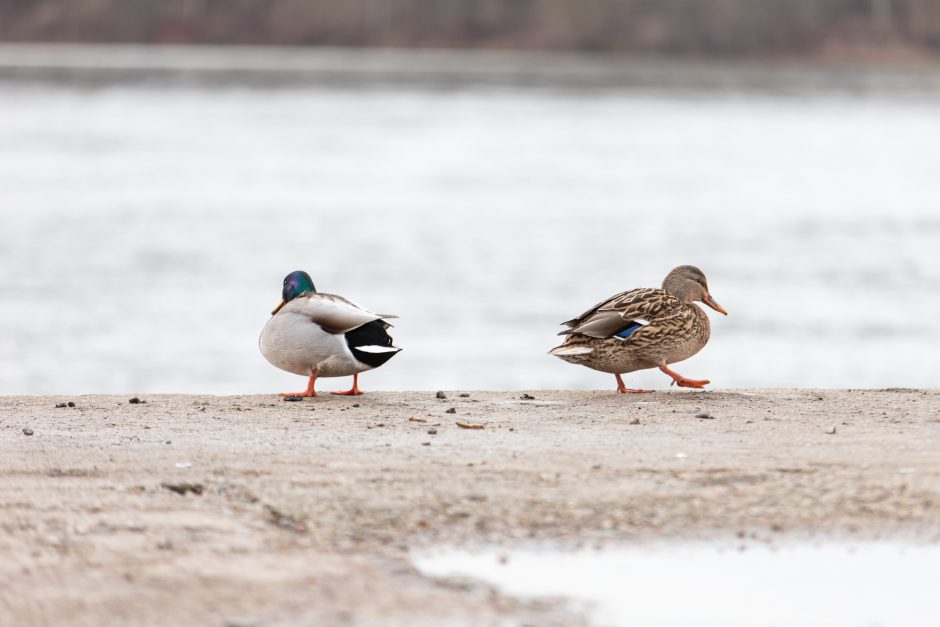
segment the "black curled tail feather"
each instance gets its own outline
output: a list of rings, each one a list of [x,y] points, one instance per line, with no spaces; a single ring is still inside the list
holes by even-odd
[[[400,349],[393,347],[393,338],[385,331],[390,325],[382,320],[375,320],[346,333],[344,337],[354,357],[359,361],[373,368],[381,366],[394,356]],[[389,350],[382,351],[382,347]]]

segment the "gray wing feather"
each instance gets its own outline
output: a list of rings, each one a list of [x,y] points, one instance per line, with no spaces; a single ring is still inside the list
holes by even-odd
[[[628,324],[618,311],[605,310],[595,312],[595,313],[572,328],[561,332],[560,335],[566,335],[572,333],[577,333],[591,337],[600,338],[608,338],[620,331]]]
[[[355,303],[343,297],[335,295],[322,293],[315,293],[292,300],[281,311],[307,316],[325,331],[336,334],[348,332],[370,322],[382,319],[386,316],[374,313]]]

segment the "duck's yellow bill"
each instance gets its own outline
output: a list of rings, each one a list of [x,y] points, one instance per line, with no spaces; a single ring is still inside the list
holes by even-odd
[[[702,302],[713,309],[727,316],[728,312],[720,305],[713,298],[710,294],[706,294],[702,299]]]
[[[271,313],[273,315],[277,314],[280,309],[288,302],[285,300],[281,300],[279,304],[276,307]]]

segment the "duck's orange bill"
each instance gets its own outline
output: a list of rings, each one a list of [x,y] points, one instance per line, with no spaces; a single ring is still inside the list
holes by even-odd
[[[720,305],[713,298],[710,294],[706,294],[702,299],[702,302],[713,309],[727,316],[728,312]]]
[[[286,300],[282,300],[271,313],[273,315],[277,314],[278,312],[287,302]]]

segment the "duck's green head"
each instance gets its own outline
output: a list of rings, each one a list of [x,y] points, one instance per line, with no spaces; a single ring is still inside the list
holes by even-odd
[[[309,274],[303,271],[294,271],[284,278],[282,290],[282,300],[272,312],[272,315],[277,314],[282,307],[292,300],[298,297],[311,292],[317,292]]]

